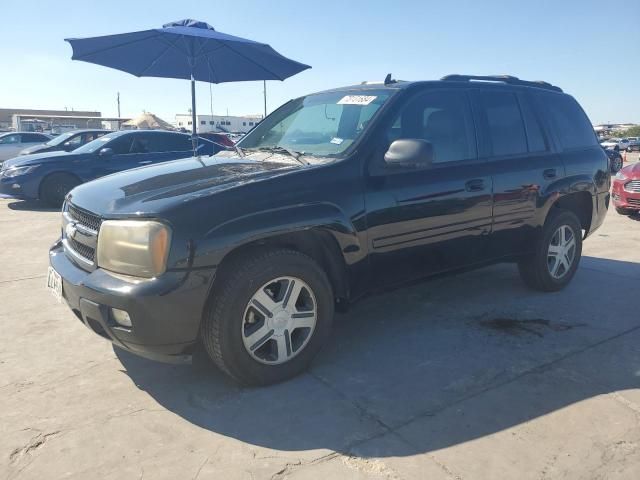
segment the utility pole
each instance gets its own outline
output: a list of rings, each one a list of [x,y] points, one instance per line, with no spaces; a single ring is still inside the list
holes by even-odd
[[[120,94],[121,93],[117,92],[117,105],[118,123],[118,130],[120,130],[120,120],[121,116],[120,103]]]
[[[263,80],[263,85],[264,103],[264,116],[263,118],[267,116],[267,97],[266,84],[266,80]]]

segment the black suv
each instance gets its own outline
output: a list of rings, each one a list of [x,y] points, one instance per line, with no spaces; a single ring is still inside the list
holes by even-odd
[[[303,371],[328,337],[335,310],[366,294],[440,273],[505,261],[516,261],[525,284],[542,291],[559,291],[572,280],[581,257],[582,240],[600,226],[608,209],[610,180],[607,159],[583,110],[573,98],[549,83],[524,81],[513,77],[486,77],[451,75],[438,81],[408,82],[386,81],[331,90],[291,100],[267,117],[240,142],[237,149],[209,157],[188,158],[116,174],[79,186],[68,195],[63,210],[62,238],[51,248],[48,284],[87,327],[122,348],[155,359],[187,361],[198,346],[203,348],[221,369],[243,384],[270,384]]]

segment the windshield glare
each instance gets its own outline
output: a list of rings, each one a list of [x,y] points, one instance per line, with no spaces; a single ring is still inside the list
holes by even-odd
[[[104,135],[74,150],[73,153],[92,153],[104,147],[105,143],[120,135],[120,132],[112,132],[114,133]]]
[[[69,132],[57,136],[55,137],[51,140],[47,142],[46,141],[46,145],[52,146],[56,146],[61,144],[74,135],[74,132]]]
[[[329,157],[340,157],[356,140],[365,129],[376,112],[387,100],[393,92],[386,90],[361,90],[353,92],[336,92],[316,94],[293,100],[266,118],[239,142],[239,146],[244,149],[264,149],[280,147],[312,156]]]

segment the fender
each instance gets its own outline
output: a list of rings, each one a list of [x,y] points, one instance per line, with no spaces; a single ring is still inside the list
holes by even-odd
[[[208,231],[195,247],[201,252],[196,257],[195,267],[216,267],[228,253],[244,245],[279,235],[315,229],[319,229],[330,233],[336,241],[347,266],[352,265],[365,257],[366,253],[362,248],[365,243],[358,233],[353,223],[336,204],[325,202],[295,205],[251,213],[228,221],[218,225]]]
[[[596,210],[598,198],[598,189],[593,177],[587,174],[577,174],[564,177],[549,185],[545,190],[540,192],[535,224],[537,226],[543,226],[551,208],[561,197],[580,192],[587,192],[593,200],[593,207],[591,221],[592,221],[598,210]],[[591,229],[588,227],[585,237]]]

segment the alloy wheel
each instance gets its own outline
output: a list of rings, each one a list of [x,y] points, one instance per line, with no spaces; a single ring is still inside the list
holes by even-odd
[[[279,277],[265,284],[256,291],[249,301],[245,309],[242,325],[242,338],[246,351],[258,362],[271,365],[284,363],[292,359],[303,350],[311,338],[316,325],[317,317],[317,303],[313,292],[309,285],[299,278],[291,277]]]
[[[574,261],[576,252],[576,241],[573,230],[567,225],[562,225],[554,232],[549,244],[547,258],[548,269],[552,277],[558,280],[565,276],[569,272]]]

